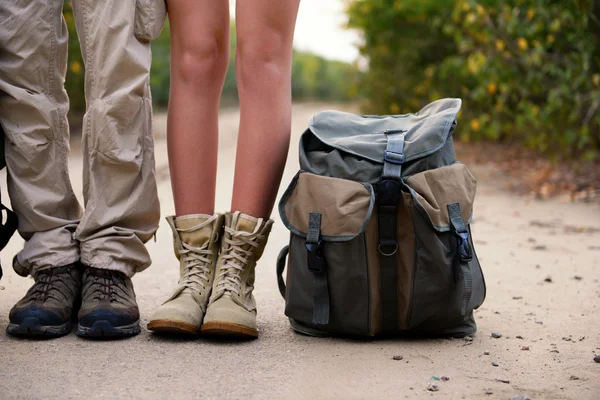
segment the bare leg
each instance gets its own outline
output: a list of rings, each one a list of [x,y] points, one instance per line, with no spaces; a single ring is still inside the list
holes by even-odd
[[[229,59],[229,5],[227,0],[168,0],[169,17],[171,30],[171,88],[168,115],[168,145],[170,169],[175,206],[177,215],[198,214],[214,214],[218,143],[218,111],[220,98]]]
[[[239,211],[257,217],[268,218],[271,213],[283,172],[289,147],[291,118],[291,73],[293,36],[298,8],[300,0],[273,1],[269,0],[255,0],[253,1],[238,1],[236,12],[237,36],[236,70],[241,109],[241,117],[238,142],[232,205],[232,211]]]

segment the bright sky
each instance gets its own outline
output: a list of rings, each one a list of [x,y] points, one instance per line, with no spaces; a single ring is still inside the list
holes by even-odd
[[[294,45],[296,49],[310,51],[331,59],[336,59],[351,62],[357,59],[358,55],[357,45],[359,38],[355,32],[343,28],[346,18],[344,11],[345,0],[301,0],[299,13],[296,26]],[[230,0],[232,11],[232,16],[234,15],[233,8],[236,0]],[[284,0],[272,0],[276,1],[286,1]]]

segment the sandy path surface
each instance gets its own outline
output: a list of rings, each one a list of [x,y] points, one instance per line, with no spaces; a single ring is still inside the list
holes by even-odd
[[[239,343],[201,338],[196,340],[168,339],[151,335],[144,327],[152,311],[168,296],[177,279],[177,264],[172,253],[171,232],[163,219],[155,242],[148,243],[154,262],[148,270],[134,277],[144,328],[140,336],[122,341],[100,342],[81,339],[72,334],[60,339],[41,341],[17,340],[4,334],[10,308],[32,283],[18,276],[9,268],[11,258],[23,243],[16,236],[1,254],[5,270],[0,299],[0,399],[76,399],[80,398],[211,399],[317,398],[322,399],[436,398],[445,399],[509,399],[523,393],[534,399],[600,399],[600,364],[593,361],[594,353],[600,354],[600,206],[552,201],[541,202],[505,193],[498,172],[485,166],[470,166],[479,181],[473,229],[475,242],[487,282],[487,300],[475,316],[480,329],[473,340],[366,340],[316,339],[293,334],[283,313],[283,301],[278,293],[274,271],[276,255],[289,238],[279,220],[257,272],[257,297],[261,335],[257,341]],[[222,115],[217,203],[222,211],[229,208],[238,113],[226,110]],[[156,116],[156,129],[159,135],[156,145],[158,174],[163,216],[174,212],[168,176],[163,116]],[[292,148],[282,190],[297,171],[297,140],[312,114],[324,108],[320,105],[295,105]],[[81,157],[75,151],[71,158],[72,180],[76,191],[81,191]],[[438,384],[438,392],[426,391],[430,381]],[[403,355],[401,362],[391,359],[396,355]],[[449,381],[435,380],[448,375]],[[491,332],[503,335],[492,339]]]

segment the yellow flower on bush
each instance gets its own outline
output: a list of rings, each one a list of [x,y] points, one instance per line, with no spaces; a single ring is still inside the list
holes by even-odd
[[[527,40],[523,38],[519,38],[517,41],[518,46],[521,50],[525,50],[528,48],[528,44]]]
[[[597,73],[592,76],[592,81],[595,86],[599,86],[600,84],[600,74],[597,74]]]
[[[480,130],[481,125],[479,120],[477,119],[473,119],[472,121],[471,119],[470,125],[471,129],[476,132]]]
[[[462,6],[462,10],[466,12],[470,10],[470,4],[466,1],[464,1]]]
[[[548,34],[546,40],[547,38],[547,40],[549,44],[553,43],[555,39],[554,35],[550,34]]]
[[[490,95],[494,95],[496,92],[497,88],[495,83],[492,82],[488,84],[487,89],[487,90]]]
[[[535,9],[531,8],[529,9],[528,10],[526,16],[528,20],[532,20],[535,16],[536,12]]]
[[[476,15],[473,13],[468,13],[466,17],[466,22],[469,24],[471,24],[475,22],[476,20]]]
[[[479,4],[477,4],[476,7],[477,14],[481,16],[485,14],[485,10],[484,7]]]
[[[497,41],[496,39],[496,49],[501,52],[505,49],[505,44],[503,40],[498,39]]]
[[[393,5],[393,8],[398,11],[402,10],[403,6],[401,0],[396,0]]]
[[[534,47],[538,48],[541,47],[541,43],[539,41],[535,40],[532,42]]]
[[[82,69],[82,66],[80,62],[76,60],[70,63],[70,69],[72,73],[77,74],[81,73]]]
[[[398,114],[400,112],[400,108],[399,108],[398,104],[394,103],[391,103],[389,107],[391,113],[394,114]]]

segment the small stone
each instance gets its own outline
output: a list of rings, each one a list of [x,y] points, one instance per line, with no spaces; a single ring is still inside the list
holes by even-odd
[[[473,337],[469,336],[466,336],[462,339],[467,342],[471,342],[473,341]]]
[[[501,383],[510,384],[510,380],[496,379],[496,381]]]
[[[569,337],[562,337],[562,340],[565,341],[570,341],[573,340]]]
[[[553,281],[551,276],[547,276],[544,280],[545,282],[552,283]]]
[[[516,338],[519,339],[524,339],[521,335],[517,335]]]
[[[541,266],[538,264],[536,264],[535,268],[537,269],[541,269]]]
[[[541,320],[536,320],[535,323],[538,324],[543,325],[543,321]]]
[[[550,351],[552,353],[559,353],[559,351],[555,349]]]
[[[450,377],[446,376],[442,376],[441,379],[443,381],[449,381],[450,379]]]
[[[583,278],[582,276],[576,275],[574,277],[575,280],[582,280]]]
[[[492,362],[492,364],[494,367],[498,367],[500,365],[496,362]]]
[[[398,361],[403,360],[403,355],[395,355],[394,357],[393,355],[393,360],[394,360]]]
[[[488,390],[484,393],[487,395],[491,395],[495,392]]]
[[[486,355],[490,355],[490,352],[488,351],[484,351],[484,353],[482,354]]]
[[[535,245],[533,248],[533,250],[541,251],[546,250],[547,250],[547,246],[545,245]]]
[[[500,338],[503,336],[499,333],[493,332],[491,335],[492,338]]]
[[[515,396],[510,400],[531,400],[531,399],[528,395],[524,395],[522,394],[520,395]]]
[[[530,349],[530,347],[528,346],[523,346],[522,345],[521,350],[525,351],[529,351]]]
[[[574,375],[571,375],[569,378],[569,380],[579,380],[580,378]]]
[[[600,363],[600,355],[594,355],[594,356],[593,360],[597,363]]]
[[[512,299],[515,300],[519,300],[523,298],[522,296],[513,296]]]
[[[432,392],[436,392],[439,391],[439,387],[438,385],[433,383],[429,383],[427,387],[427,390]]]
[[[585,336],[583,336],[579,338],[579,340],[580,342],[584,340],[585,338]]]

